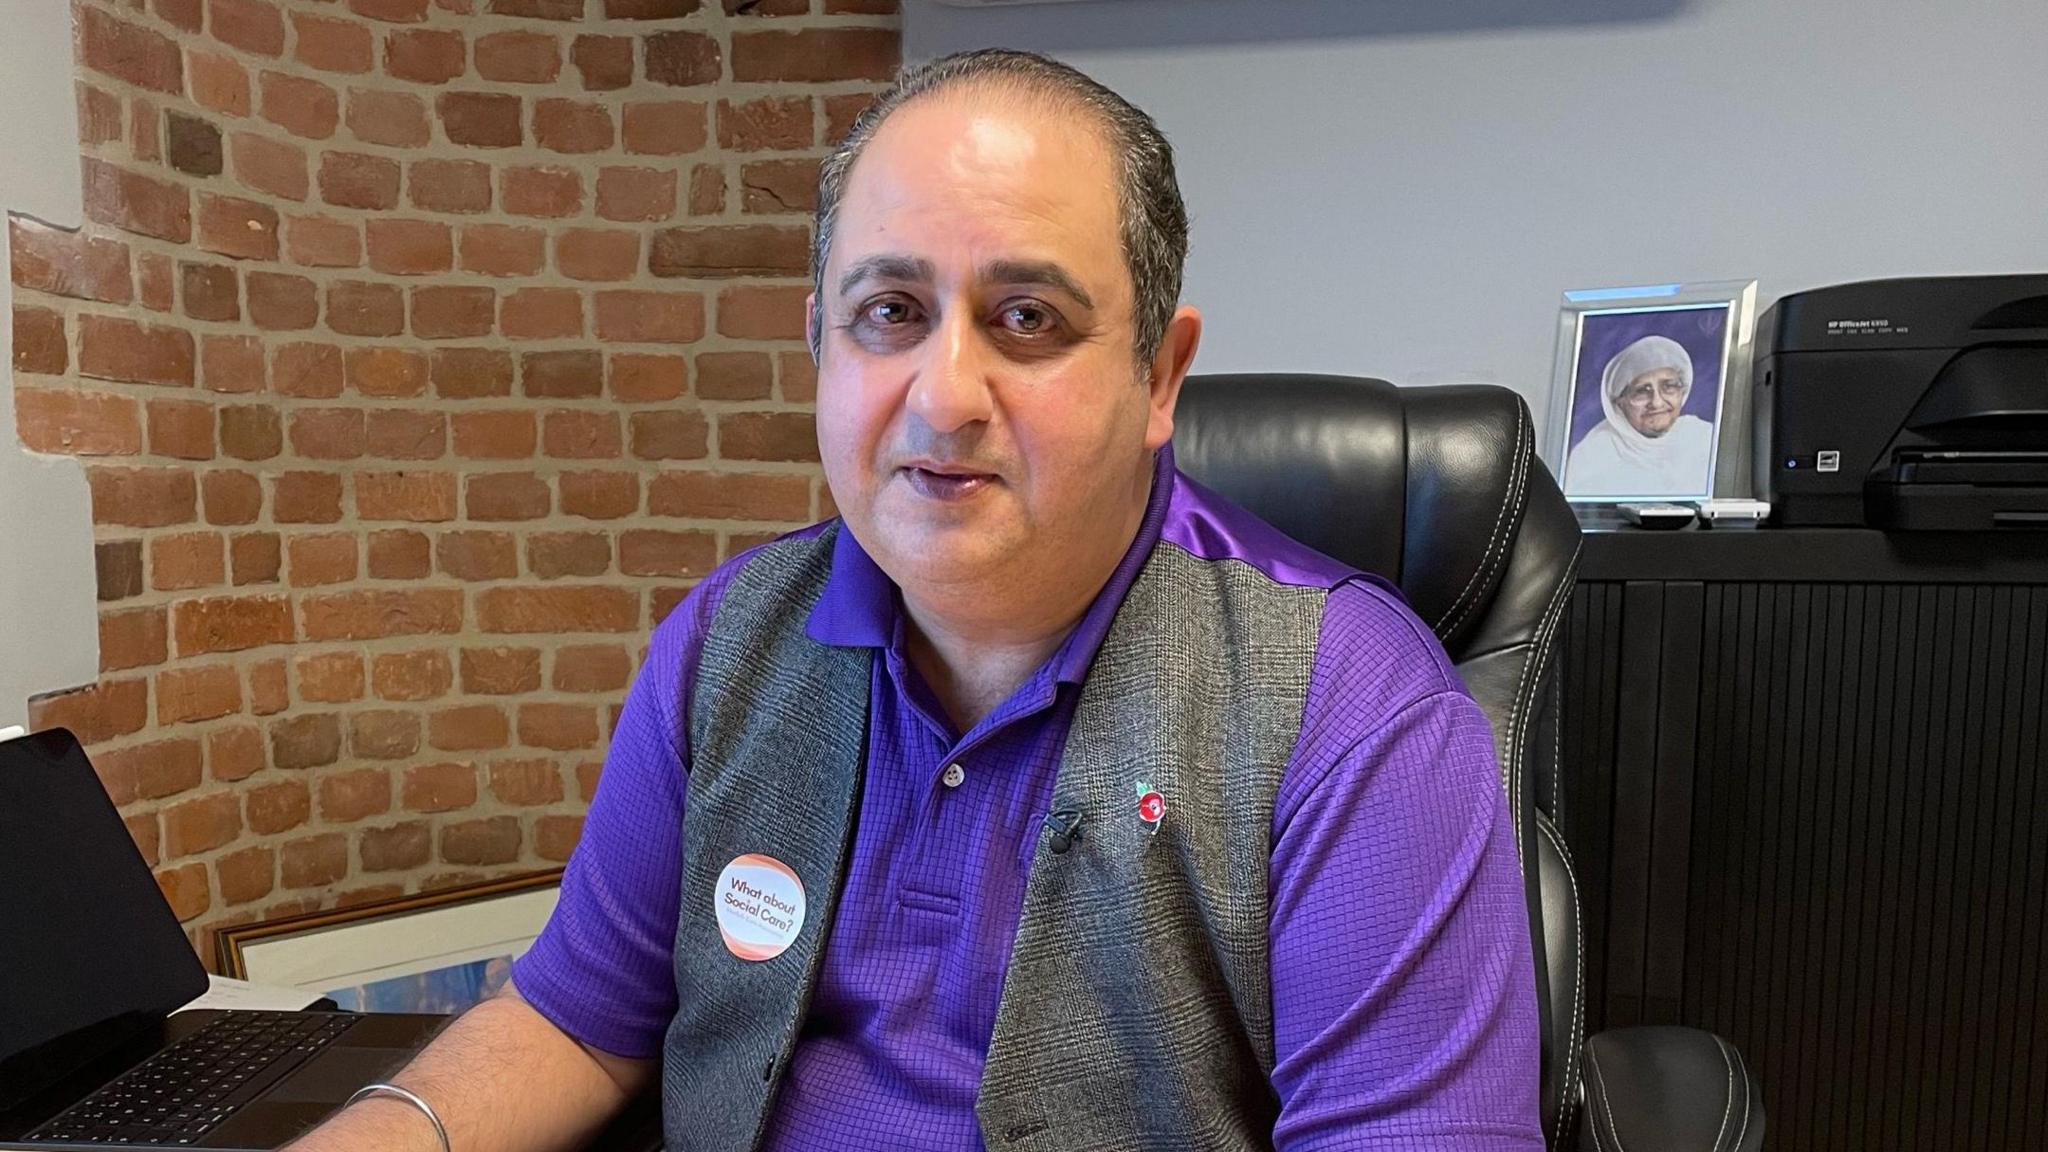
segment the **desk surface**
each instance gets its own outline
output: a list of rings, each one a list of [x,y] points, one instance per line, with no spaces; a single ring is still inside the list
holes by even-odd
[[[1578,579],[1589,582],[1654,581],[2048,584],[2048,531],[1929,533],[1889,533],[1859,528],[1649,529],[1587,529]]]

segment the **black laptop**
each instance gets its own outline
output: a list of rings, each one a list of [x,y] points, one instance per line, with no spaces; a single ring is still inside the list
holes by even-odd
[[[442,1016],[314,1012],[176,1011],[208,988],[205,973],[79,744],[68,731],[58,729],[0,742],[0,1147],[50,1149],[85,1147],[275,1150],[326,1116],[362,1085],[394,1072],[447,1021]]]

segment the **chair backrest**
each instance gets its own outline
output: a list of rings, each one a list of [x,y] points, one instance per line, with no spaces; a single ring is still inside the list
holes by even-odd
[[[1576,518],[1537,455],[1530,411],[1514,391],[1488,384],[1403,389],[1374,378],[1249,374],[1190,377],[1181,396],[1173,439],[1179,468],[1310,547],[1398,584],[1417,614],[1433,628],[1493,726],[1504,785],[1513,807],[1530,907],[1544,1025],[1543,1104],[1553,1147],[1560,1146],[1578,1088],[1578,1050],[1584,1034],[1576,901],[1566,855],[1553,827],[1558,787],[1558,632],[1570,594],[1581,540]]]

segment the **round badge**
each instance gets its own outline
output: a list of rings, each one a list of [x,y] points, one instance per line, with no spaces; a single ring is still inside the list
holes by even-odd
[[[791,868],[770,856],[749,853],[734,858],[719,875],[714,896],[717,919],[725,946],[736,956],[753,962],[772,959],[788,949],[801,931],[805,916],[805,898],[801,882]]]
[[[1158,791],[1148,791],[1139,798],[1139,815],[1147,824],[1156,825],[1163,819],[1166,804],[1163,797]]]

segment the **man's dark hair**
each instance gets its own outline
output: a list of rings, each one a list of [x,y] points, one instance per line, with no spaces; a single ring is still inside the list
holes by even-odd
[[[1187,217],[1176,179],[1172,149],[1152,118],[1106,87],[1068,65],[1028,52],[988,49],[954,54],[908,69],[857,118],[847,136],[821,164],[810,267],[820,309],[825,299],[824,269],[834,235],[840,204],[854,167],[887,116],[916,98],[962,86],[977,85],[1055,101],[1092,116],[1104,132],[1116,162],[1122,249],[1134,290],[1135,349],[1140,366],[1150,364],[1179,301],[1187,247]],[[814,317],[813,355],[821,352],[823,317]]]

